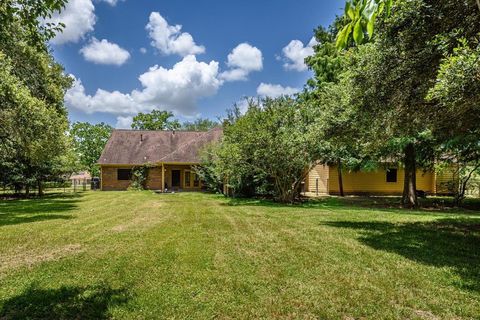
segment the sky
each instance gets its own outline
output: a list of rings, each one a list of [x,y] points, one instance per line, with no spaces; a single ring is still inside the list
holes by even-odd
[[[50,42],[51,48],[56,59],[75,80],[72,88],[66,93],[65,100],[71,121],[105,122],[117,128],[129,128],[134,115],[154,109],[171,111],[180,121],[192,121],[197,118],[217,119],[236,103],[241,107],[245,105],[244,97],[271,97],[298,92],[312,75],[303,62],[304,58],[313,53],[313,30],[319,26],[327,27],[337,15],[341,14],[344,0],[156,0],[69,0],[65,9],[51,18],[53,22],[63,22],[67,27]]]

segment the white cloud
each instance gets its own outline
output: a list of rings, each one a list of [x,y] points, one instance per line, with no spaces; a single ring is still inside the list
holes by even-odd
[[[247,80],[249,74],[254,71],[261,71],[263,68],[263,59],[262,52],[258,48],[254,47],[247,43],[242,43],[235,47],[232,52],[228,55],[227,66],[231,68],[230,70],[226,71],[221,74],[222,79],[229,81]]]
[[[105,2],[112,6],[116,6],[117,3],[121,1],[126,1],[124,0],[98,0],[101,1]]]
[[[110,42],[105,39],[100,41],[93,37],[89,44],[83,47],[80,51],[86,60],[94,63],[99,64],[121,65],[125,63],[130,57],[130,53],[116,44]]]
[[[63,44],[69,42],[77,42],[84,37],[86,33],[93,31],[96,21],[96,17],[94,13],[94,6],[91,0],[69,0],[64,9],[60,14],[56,13],[51,18],[46,20],[46,22],[58,23],[61,22],[65,24],[64,32],[60,32],[50,41],[55,44]]]
[[[280,85],[276,84],[270,84],[262,83],[258,86],[257,90],[257,94],[260,96],[265,97],[276,98],[285,95],[292,95],[296,93],[300,92],[300,89],[291,87],[284,87]]]
[[[143,47],[138,50],[143,54],[146,54],[147,53],[147,49]]]
[[[180,25],[169,25],[167,21],[157,12],[152,12],[149,18],[149,22],[146,27],[152,40],[151,45],[159,50],[162,54],[177,54],[181,56],[185,56],[193,54],[205,53],[205,46],[197,46],[193,38],[189,33],[181,32],[182,26]]]
[[[313,46],[317,44],[315,38],[312,38],[309,43],[305,46],[301,41],[297,40],[293,40],[285,47],[282,50],[285,62],[283,66],[287,70],[304,71],[308,69],[304,62],[305,58],[314,54]]]
[[[194,55],[189,55],[169,69],[157,66],[151,68],[139,77],[143,90],[134,90],[129,94],[122,93],[117,91],[112,92],[98,89],[94,95],[87,95],[85,89],[80,80],[75,80],[74,86],[67,92],[65,99],[67,106],[81,110],[87,113],[104,112],[119,115],[132,115],[144,111],[149,111],[153,108],[159,108],[186,116],[196,114],[196,103],[201,98],[214,95],[223,83],[218,77],[218,63],[214,61],[208,63],[198,62]]]
[[[138,112],[138,106],[128,94],[124,94],[118,91],[111,92],[99,88],[93,96],[85,94],[85,89],[80,79],[75,79],[73,87],[66,92],[65,99],[67,106],[81,110],[89,114],[97,112],[102,112],[114,114],[133,114]]]
[[[131,116],[118,116],[117,118],[117,122],[115,126],[118,129],[131,129],[131,125],[133,121],[133,117]]]

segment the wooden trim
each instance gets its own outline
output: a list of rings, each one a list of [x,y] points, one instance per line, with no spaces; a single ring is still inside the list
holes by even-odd
[[[162,176],[161,181],[162,185],[161,186],[161,191],[162,193],[165,192],[165,170],[163,162],[161,165],[161,178]]]

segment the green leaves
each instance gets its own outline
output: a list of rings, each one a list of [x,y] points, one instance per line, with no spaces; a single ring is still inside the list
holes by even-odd
[[[345,49],[348,45],[351,38],[356,45],[360,45],[374,36],[375,22],[378,16],[382,14],[385,9],[387,16],[390,15],[393,0],[348,0],[345,4],[345,10],[344,17],[348,22],[340,31],[337,36],[336,45],[338,49]]]
[[[101,123],[93,125],[87,122],[77,122],[72,125],[70,132],[70,136],[72,137],[74,144],[74,148],[76,155],[84,169],[88,169],[92,176],[96,176],[100,173],[97,165],[96,165],[113,129],[112,127],[104,123]]]
[[[131,125],[132,129],[141,130],[178,130],[181,126],[179,120],[169,120],[173,117],[173,113],[168,111],[153,110],[149,113],[140,113],[133,117],[133,121]]]
[[[356,24],[355,24],[353,36],[354,41],[358,44],[362,44],[364,39],[364,32],[361,19],[360,21],[359,19]]]

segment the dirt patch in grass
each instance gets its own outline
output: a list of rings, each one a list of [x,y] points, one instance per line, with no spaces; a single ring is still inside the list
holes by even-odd
[[[39,264],[43,262],[52,261],[58,260],[71,255],[77,254],[83,251],[81,244],[70,244],[60,247],[58,247],[52,250],[37,253],[27,252],[11,256],[8,255],[4,256],[0,256],[0,272],[4,272],[10,269],[14,269],[22,267],[31,267],[35,265]]]

